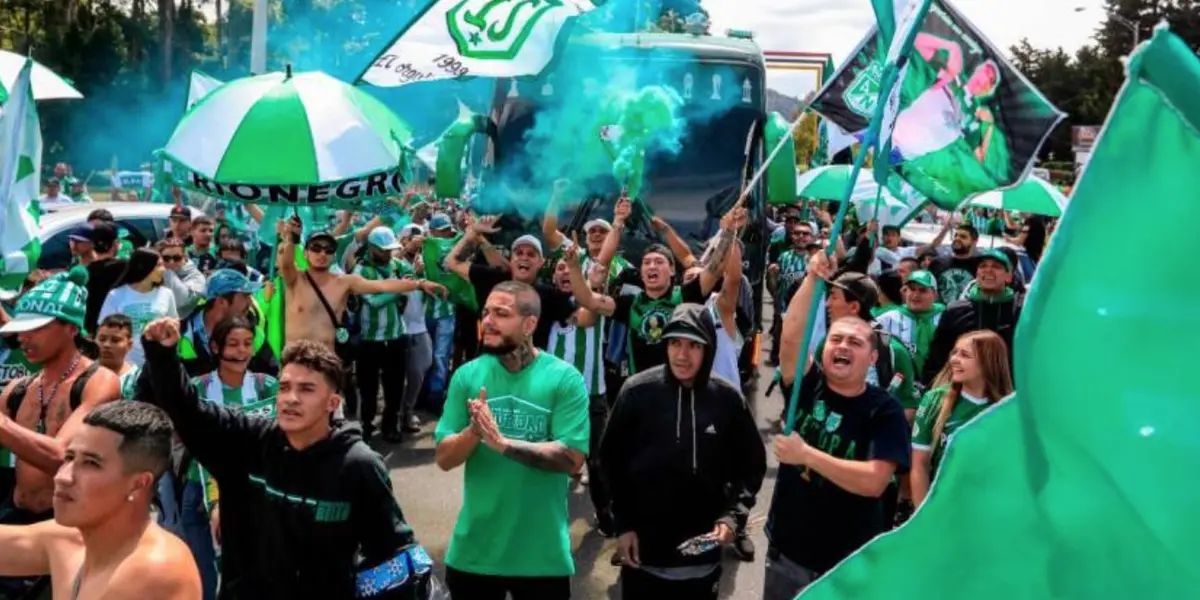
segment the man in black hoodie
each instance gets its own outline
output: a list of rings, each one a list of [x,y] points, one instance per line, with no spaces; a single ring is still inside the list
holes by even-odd
[[[151,398],[169,414],[186,449],[221,483],[222,582],[219,597],[224,600],[269,598],[345,600],[356,598],[356,572],[398,560],[398,569],[427,561],[392,494],[388,473],[381,458],[362,441],[359,427],[333,418],[342,399],[337,390],[343,380],[341,363],[328,347],[309,340],[290,343],[282,354],[276,419],[257,418],[201,399],[189,383],[175,347],[181,337],[178,320],[158,319],[147,326],[143,335],[146,361],[141,377],[139,397]]]
[[[601,462],[612,493],[612,510],[619,537],[618,551],[623,563],[621,575],[622,597],[626,600],[685,598],[692,600],[717,597],[720,574],[720,547],[732,543],[737,527],[743,527],[760,488],[766,469],[765,449],[754,420],[740,391],[721,378],[710,378],[716,347],[716,329],[709,311],[700,305],[687,303],[676,307],[662,337],[667,341],[668,363],[640,372],[625,383],[611,415],[601,447]]]
[[[968,288],[966,297],[950,303],[942,314],[931,340],[928,354],[922,373],[922,383],[929,385],[945,365],[959,337],[965,333],[986,329],[996,332],[1007,344],[1011,365],[1013,339],[1023,304],[1023,295],[1015,293],[1013,286],[1013,265],[1007,254],[997,249],[990,249],[978,254],[974,284]]]

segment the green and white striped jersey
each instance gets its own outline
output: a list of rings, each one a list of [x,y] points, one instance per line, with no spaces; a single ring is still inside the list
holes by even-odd
[[[787,295],[787,291],[791,285],[805,276],[807,268],[808,256],[807,251],[794,249],[783,252],[778,259],[779,270],[778,275],[779,287],[776,298],[780,303],[780,311],[784,311],[791,298]]]
[[[362,307],[359,313],[362,340],[367,341],[391,341],[399,339],[405,334],[401,302],[402,294],[374,294],[362,296]],[[364,261],[355,266],[354,273],[368,280],[399,279],[413,275],[413,270],[402,261],[393,258],[387,267],[380,267]]]
[[[584,328],[577,326],[576,318],[572,317],[566,324],[559,322],[552,323],[547,350],[554,356],[572,364],[583,375],[590,396],[599,396],[606,394],[603,357],[605,348],[604,339],[605,324],[606,319],[602,316],[592,327]]]

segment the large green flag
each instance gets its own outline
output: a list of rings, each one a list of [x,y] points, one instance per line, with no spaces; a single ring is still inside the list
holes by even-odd
[[[431,236],[426,236],[422,253],[426,279],[443,285],[447,288],[449,299],[458,305],[468,307],[474,311],[478,311],[478,303],[473,285],[456,274],[442,269],[442,262],[461,238],[461,234],[452,238],[439,238]]]
[[[1186,254],[1165,254],[1149,262],[1142,250],[1162,239],[1185,239],[1200,221],[1195,182],[1186,176],[1200,161],[1200,59],[1178,38],[1162,28],[1129,61],[1128,77],[1042,263],[1024,307],[1015,342],[1016,395],[960,430],[953,438],[928,499],[905,527],[873,541],[802,594],[802,600],[966,599],[983,600],[1200,598],[1200,564],[1195,559],[1200,489],[1193,476],[1200,459],[1200,389],[1190,377],[1200,325],[1192,309],[1196,296],[1193,260]],[[1113,231],[1121,231],[1126,251],[1112,251]]]

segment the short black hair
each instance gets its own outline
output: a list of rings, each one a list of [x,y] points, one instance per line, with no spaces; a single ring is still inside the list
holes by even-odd
[[[643,252],[643,255],[652,253],[659,254],[665,257],[674,269],[676,264],[676,259],[674,254],[670,249],[670,248],[662,244],[654,243],[647,246]]]
[[[200,215],[192,219],[192,226],[195,227],[202,225],[214,225],[213,219],[209,217],[204,215]]]
[[[287,344],[282,352],[280,364],[281,370],[291,364],[296,364],[323,375],[336,392],[340,392],[343,379],[344,368],[340,360],[331,348],[324,344],[310,340],[298,340]]]
[[[513,280],[509,280],[500,283],[493,287],[491,293],[501,292],[513,295],[516,301],[518,312],[521,316],[529,316],[540,317],[541,311],[540,297],[535,288],[525,283]]]
[[[106,429],[121,435],[122,439],[118,449],[125,464],[125,472],[151,471],[156,478],[166,471],[171,461],[173,428],[170,418],[162,409],[147,403],[136,401],[116,401],[101,405],[87,414],[83,421],[87,425]]]
[[[974,240],[979,240],[979,232],[972,224],[963,222],[959,224],[955,229],[958,230],[967,232],[970,237]]]
[[[218,349],[224,349],[228,336],[235,330],[244,330],[253,334],[255,331],[255,327],[247,318],[235,315],[222,319],[214,328],[211,338],[211,342]]]
[[[89,221],[97,220],[108,223],[113,223],[115,220],[113,214],[107,209],[100,208],[94,210],[89,213],[86,220]]]
[[[109,327],[112,328],[124,329],[132,335],[132,320],[126,315],[118,313],[114,313],[107,316],[99,322],[99,328]]]
[[[236,252],[244,258],[247,256],[247,251],[243,243],[235,237],[236,238],[227,239],[220,243],[218,249],[218,254],[226,252]]]

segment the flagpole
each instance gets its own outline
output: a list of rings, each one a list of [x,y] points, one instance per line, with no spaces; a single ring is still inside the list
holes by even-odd
[[[762,177],[775,157],[780,153],[787,143],[795,143],[794,134],[802,119],[809,110],[812,103],[812,98],[802,104],[799,109],[799,113],[797,117],[790,125],[786,133],[772,150],[751,178],[739,195],[737,202],[744,205],[744,202],[750,194],[754,187]]]

